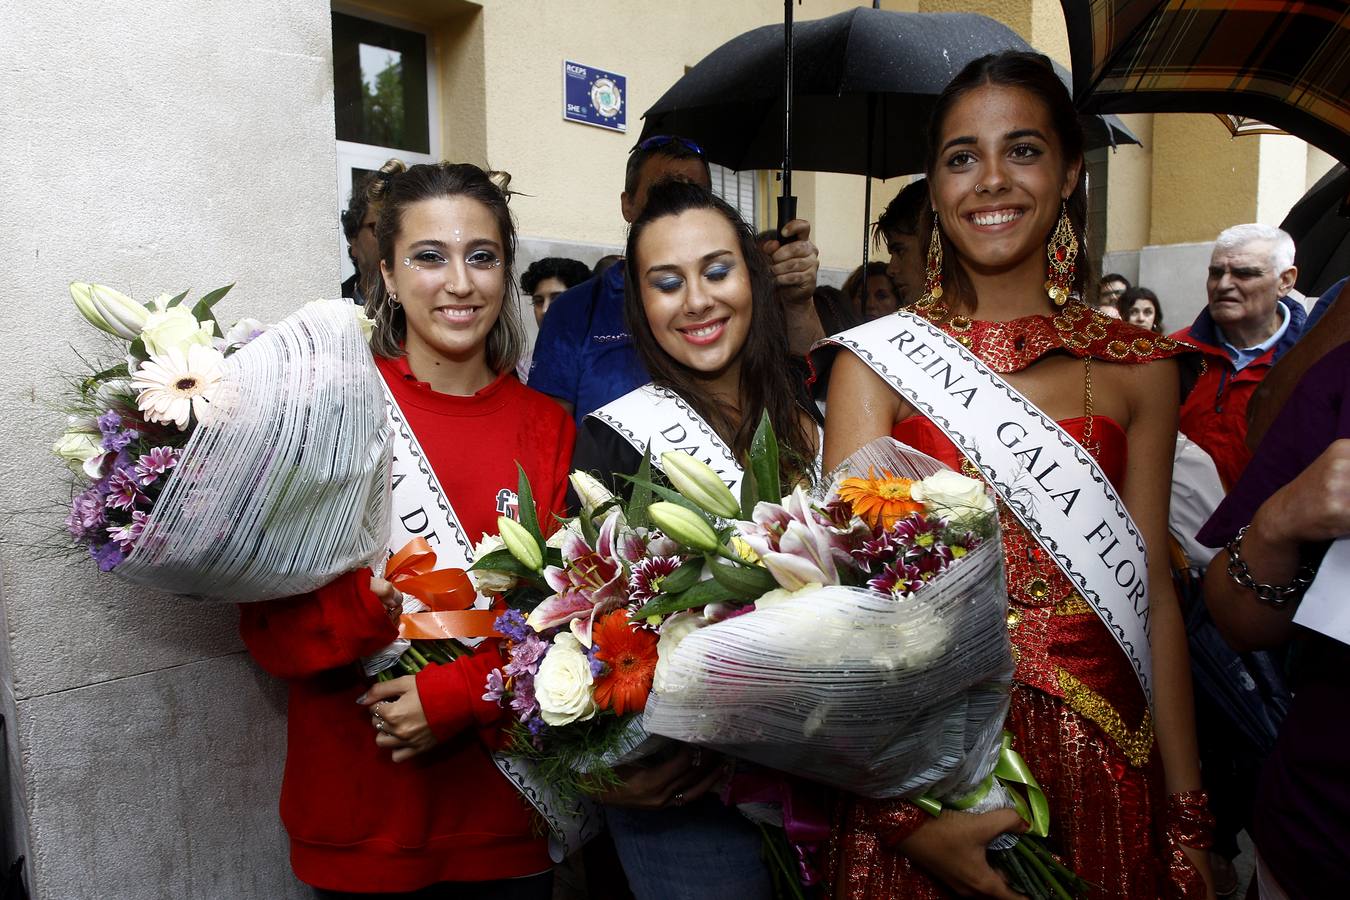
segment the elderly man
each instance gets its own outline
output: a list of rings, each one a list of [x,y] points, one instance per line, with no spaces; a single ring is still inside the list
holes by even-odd
[[[561,295],[541,324],[528,385],[559,400],[579,422],[590,412],[646,383],[648,378],[633,346],[623,315],[625,265],[616,265]],[[818,268],[818,253],[809,239],[810,224],[797,218],[784,226],[785,237],[797,239],[785,244],[773,239],[761,245],[769,257],[778,292],[786,314],[792,354],[804,355],[813,341],[823,335],[812,302]],[[643,209],[651,186],[666,179],[680,179],[711,188],[710,168],[699,145],[675,136],[656,136],[643,140],[630,152],[620,204],[624,220],[632,224]]]
[[[1302,304],[1288,296],[1296,281],[1295,250],[1291,236],[1277,228],[1259,224],[1242,224],[1223,231],[1216,241],[1207,275],[1208,304],[1192,325],[1173,336],[1196,345],[1204,355],[1205,367],[1181,407],[1180,431],[1211,455],[1226,490],[1234,485],[1251,457],[1246,442],[1248,401],[1276,361],[1300,338],[1307,317]]]

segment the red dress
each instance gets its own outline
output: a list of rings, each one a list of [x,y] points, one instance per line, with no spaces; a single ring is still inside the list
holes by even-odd
[[[1100,619],[1014,515],[1001,509],[1010,608],[1008,624],[1016,662],[1007,727],[1048,797],[1052,816],[1049,845],[1083,877],[1103,889],[1091,896],[1151,900],[1165,896],[1169,855],[1153,832],[1162,783],[1149,710],[1132,668]],[[997,323],[961,319],[938,323],[1000,374],[1021,370],[1051,351],[1114,363],[1142,363],[1171,356],[1190,348],[1071,304],[1055,316],[1037,316]],[[835,897],[844,900],[883,898],[944,898],[952,895],[892,847],[927,821],[927,815],[909,802],[843,799],[835,817],[828,862]],[[1087,417],[1060,421],[1066,431],[1085,445],[1118,490],[1122,485],[1127,449],[1126,435],[1115,420],[1094,416],[1091,441],[1083,442]],[[968,474],[978,474],[930,421],[916,415],[895,425],[892,436]]]

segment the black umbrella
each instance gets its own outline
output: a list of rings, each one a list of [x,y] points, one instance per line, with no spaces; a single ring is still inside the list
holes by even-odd
[[[995,51],[1032,48],[1008,27],[983,15],[903,13],[858,7],[823,19],[797,22],[793,28],[792,166],[801,170],[839,172],[886,178],[924,171],[924,131],[936,97],[956,73],[971,60]],[[644,113],[643,135],[676,134],[700,143],[710,160],[735,170],[780,168],[784,155],[784,25],[769,25],[749,31],[725,43],[693,67]],[[1089,149],[1139,141],[1117,118],[1085,118]],[[1057,65],[1062,80],[1069,85],[1068,71]]]
[[[1097,112],[1214,112],[1254,118],[1298,136],[1350,163],[1350,5],[1344,0],[1258,0],[1222,3],[1182,0],[1062,0],[1073,62],[1075,98],[1081,108]]]
[[[1294,238],[1296,249],[1295,263],[1298,268],[1297,289],[1310,296],[1318,296],[1334,283],[1350,274],[1350,190],[1350,170],[1344,165],[1337,165],[1319,180],[1289,212],[1281,227]]]

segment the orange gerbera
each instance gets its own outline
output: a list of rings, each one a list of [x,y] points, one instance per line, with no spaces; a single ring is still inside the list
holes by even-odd
[[[841,482],[838,491],[840,498],[851,505],[852,512],[874,529],[888,529],[897,521],[917,512],[923,512],[923,504],[912,499],[911,490],[912,480],[895,476],[884,468],[879,479],[874,469],[869,469],[868,477],[847,478]]]
[[[657,634],[647,629],[636,629],[629,624],[627,609],[618,609],[604,616],[593,626],[592,639],[597,648],[596,657],[608,666],[606,673],[594,681],[594,700],[601,709],[611,709],[617,716],[643,711],[650,690],[657,661]]]

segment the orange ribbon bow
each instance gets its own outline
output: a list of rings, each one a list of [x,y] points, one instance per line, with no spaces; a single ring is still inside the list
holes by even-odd
[[[399,591],[415,597],[429,607],[429,611],[401,615],[399,626],[399,637],[411,640],[433,640],[457,638],[500,637],[492,626],[501,612],[493,610],[471,609],[478,596],[466,571],[457,568],[435,569],[436,553],[424,538],[419,537],[411,540],[388,560],[385,577]]]

